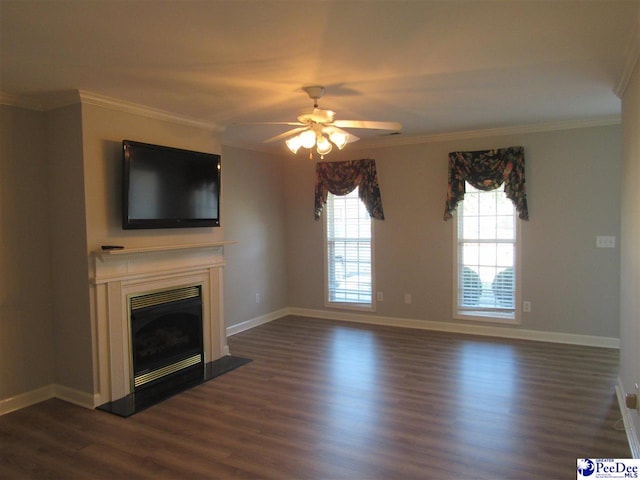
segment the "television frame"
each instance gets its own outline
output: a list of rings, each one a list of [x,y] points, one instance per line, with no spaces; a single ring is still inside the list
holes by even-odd
[[[128,140],[122,140],[122,230],[145,229],[186,228],[219,227],[221,214],[220,196],[221,192],[221,158],[220,154],[207,153]],[[155,151],[163,155],[169,155],[178,159],[187,157],[207,160],[211,162],[217,172],[215,177],[217,190],[217,215],[210,217],[164,218],[131,218],[131,149],[143,149],[151,152]]]

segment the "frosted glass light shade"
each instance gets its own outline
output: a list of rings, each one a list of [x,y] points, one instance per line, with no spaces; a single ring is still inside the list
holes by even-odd
[[[301,146],[305,148],[311,148],[315,145],[316,141],[316,134],[314,131],[310,130],[306,130],[299,135],[300,141]]]
[[[341,151],[347,143],[348,141],[348,135],[344,133],[340,132],[334,132],[330,134],[330,139]]]
[[[330,141],[325,137],[323,136],[319,136],[317,142],[317,152],[321,155],[328,154],[332,149],[332,145]]]
[[[297,135],[285,141],[285,142],[290,151],[295,154],[299,149],[301,146],[301,142],[300,137],[301,136]]]

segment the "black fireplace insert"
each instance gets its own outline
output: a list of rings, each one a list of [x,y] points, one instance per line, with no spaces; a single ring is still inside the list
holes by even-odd
[[[132,352],[134,393],[145,391],[148,396],[162,395],[165,389],[172,390],[179,385],[202,379],[204,367],[201,286],[191,286],[182,288],[138,296],[130,298],[131,332],[131,348]]]

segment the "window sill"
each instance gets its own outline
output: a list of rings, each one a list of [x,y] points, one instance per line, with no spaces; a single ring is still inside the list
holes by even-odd
[[[464,313],[458,312],[454,314],[454,319],[478,321],[484,322],[501,324],[520,325],[521,323],[519,316],[516,311],[512,314],[508,313],[477,311],[465,311]]]
[[[339,309],[358,311],[369,312],[375,312],[376,310],[375,304],[350,303],[348,302],[340,303],[342,302],[331,302],[325,301],[325,307]]]

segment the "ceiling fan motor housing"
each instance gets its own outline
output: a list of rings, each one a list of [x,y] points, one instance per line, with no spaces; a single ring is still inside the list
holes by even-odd
[[[309,86],[303,87],[303,89],[308,95],[311,99],[316,100],[320,98],[324,95],[325,89],[323,86],[313,85],[314,86]]]
[[[333,122],[334,118],[335,112],[329,110],[325,110],[317,108],[311,109],[304,109],[300,110],[297,118],[299,122],[307,124],[310,123],[328,123]]]

